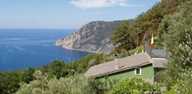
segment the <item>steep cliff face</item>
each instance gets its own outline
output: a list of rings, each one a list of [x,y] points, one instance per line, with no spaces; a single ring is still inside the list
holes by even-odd
[[[107,22],[101,21],[94,21],[96,22],[92,22],[85,25],[77,32],[75,32],[71,35],[66,37],[63,39],[57,41],[56,44],[56,45],[61,46],[65,48],[84,51],[90,52],[101,53],[108,53],[112,51],[113,46],[111,42],[111,37],[112,33],[117,26],[119,26],[120,22],[120,21]]]

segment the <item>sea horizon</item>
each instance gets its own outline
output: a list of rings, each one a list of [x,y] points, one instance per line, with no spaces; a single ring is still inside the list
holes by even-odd
[[[56,40],[63,38],[68,35],[75,31],[72,30],[60,29],[20,29],[16,28],[18,29],[0,29],[0,52],[1,50],[0,57],[0,71],[11,71],[20,70],[28,68],[33,68],[40,67],[46,65],[55,60],[62,60],[66,62],[64,63],[68,63],[79,59],[82,57],[87,55],[87,53],[85,52],[71,50],[62,48],[55,45]]]

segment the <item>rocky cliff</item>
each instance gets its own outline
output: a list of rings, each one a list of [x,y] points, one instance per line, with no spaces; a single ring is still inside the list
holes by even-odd
[[[91,22],[83,26],[79,31],[75,32],[69,36],[68,36],[63,39],[58,40],[56,43],[57,46],[61,46],[68,49],[78,50],[90,52],[99,53],[110,53],[113,47],[112,43],[111,42],[111,37],[112,33],[116,27],[120,24],[120,21],[107,22],[103,21],[94,21],[96,22]]]

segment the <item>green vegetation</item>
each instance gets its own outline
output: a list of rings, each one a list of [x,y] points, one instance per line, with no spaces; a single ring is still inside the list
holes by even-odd
[[[131,78],[133,79],[127,79],[122,81],[115,85],[109,93],[110,94],[143,94],[147,92],[154,91],[156,91],[157,93],[158,89],[154,87],[150,84],[141,79],[135,78]]]
[[[191,3],[192,5],[192,0],[189,0],[181,6],[180,6],[178,11],[175,15],[171,16],[167,16],[167,18],[162,22],[160,31],[164,31],[164,44],[169,51],[170,53],[170,61],[169,59],[170,64],[169,65],[167,74],[169,78],[169,82],[165,82],[168,83],[168,87],[171,88],[171,89],[168,94],[191,94],[192,92],[192,85],[188,83],[192,83],[191,77],[192,69],[192,27],[192,19],[191,11],[192,13],[192,8]]]
[[[34,76],[36,80],[31,81],[29,84],[24,83],[21,87],[16,94],[91,94],[95,94],[96,91],[93,86],[92,88],[94,82],[90,81],[86,78],[80,75],[68,77],[69,78],[64,78],[58,79],[54,78],[52,79],[48,79],[48,75],[44,74],[40,71],[36,71],[38,72],[35,72]]]
[[[124,22],[117,28],[117,32],[114,32],[112,38],[113,43],[116,45],[115,51],[118,53],[120,53],[124,52],[124,53],[128,51],[129,50],[136,48],[137,45],[138,47],[137,41],[137,37],[138,39],[136,32],[133,31],[134,28],[132,26],[131,21],[129,22],[130,21],[126,21]]]
[[[30,69],[22,71],[12,72],[4,72],[0,73],[0,90],[1,94],[12,94],[16,92],[20,87],[21,82],[22,83],[26,83],[26,85],[32,81],[34,80],[38,80],[33,75],[36,70],[40,70],[42,73],[47,75],[47,78],[45,79],[58,79],[66,77],[73,78],[70,76],[74,76],[78,74],[83,73],[91,66],[97,64],[102,63],[111,59],[112,59],[111,57],[103,54],[91,54],[93,55],[89,55],[77,61],[71,63],[67,63],[67,64],[62,61],[56,60],[49,64],[41,68],[33,69],[30,68]],[[25,93],[23,94],[27,94],[29,93]]]
[[[192,0],[162,0],[162,3],[157,4],[151,9],[145,13],[132,20],[123,22],[121,26],[117,28],[113,35],[112,40],[115,46],[114,53],[119,55],[121,57],[129,55],[143,51],[143,40],[150,41],[150,38],[153,34],[155,37],[155,46],[158,48],[166,48],[169,53],[169,64],[167,70],[159,74],[159,84],[167,88],[163,92],[163,94],[192,94],[192,62],[192,8]],[[41,68],[35,69],[29,69],[24,71],[12,72],[8,72],[0,73],[0,94],[13,94],[17,92],[16,94],[143,94],[147,91],[160,91],[160,89],[140,79],[126,79],[119,82],[108,79],[102,80],[89,79],[83,76],[83,73],[91,66],[102,63],[113,59],[113,55],[93,54],[94,55],[89,55],[77,61],[67,64],[62,61],[54,61],[48,65]]]
[[[115,53],[120,54],[131,51],[131,50],[136,48],[139,47],[143,47],[144,41],[150,41],[152,35],[155,36],[155,45],[157,48],[161,48],[161,42],[162,42],[160,38],[161,38],[163,33],[159,31],[160,24],[164,18],[168,15],[172,15],[175,14],[176,11],[178,6],[179,6],[186,1],[189,1],[187,0],[161,0],[161,3],[156,4],[155,6],[145,13],[139,16],[135,19],[126,21],[121,24],[114,32],[113,37],[112,35],[112,40],[113,44],[117,47],[114,50]],[[130,54],[127,55],[131,55],[131,52]]]
[[[71,76],[75,74],[83,73],[91,66],[102,63],[106,61],[108,61],[112,59],[113,58],[109,55],[99,54],[93,54],[89,55],[80,59],[80,60],[69,63],[65,63],[62,61],[56,60],[46,66],[45,66],[42,68],[39,69],[44,73],[47,73],[50,77],[57,76],[55,77],[59,79],[61,77]]]
[[[25,71],[14,72],[10,72],[0,73],[0,93],[3,94],[12,94],[17,91],[20,86],[21,81],[22,82],[26,82],[27,83],[33,80],[32,74],[33,76],[34,71],[33,69],[29,69]]]

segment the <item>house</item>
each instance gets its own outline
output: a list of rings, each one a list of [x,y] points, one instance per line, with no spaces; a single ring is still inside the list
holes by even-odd
[[[145,52],[130,56],[124,58],[116,59],[112,61],[97,65],[90,67],[86,73],[85,74],[86,77],[93,78],[102,78],[107,77],[111,79],[117,80],[134,77],[139,77],[153,83],[155,81],[155,77],[159,71],[160,71],[166,68],[167,59],[166,58],[166,53],[164,50],[158,49],[153,49],[148,52]]]

